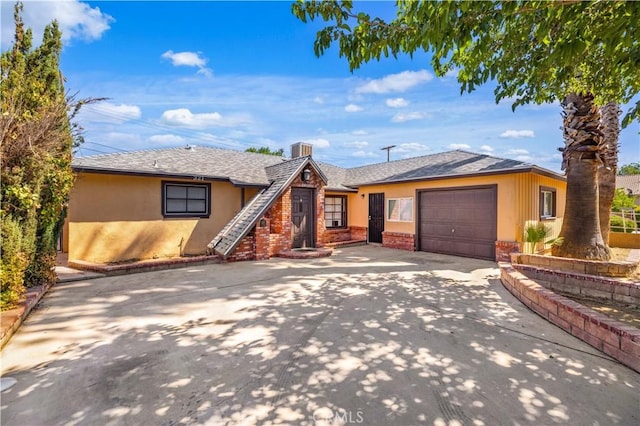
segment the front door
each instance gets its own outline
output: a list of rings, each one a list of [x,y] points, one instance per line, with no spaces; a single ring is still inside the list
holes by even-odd
[[[369,210],[368,233],[368,238],[369,242],[378,243],[382,243],[382,233],[384,230],[384,193],[373,193],[369,195]]]
[[[313,189],[307,188],[292,188],[291,199],[292,229],[293,237],[292,248],[310,248],[315,247],[314,232],[314,194]]]

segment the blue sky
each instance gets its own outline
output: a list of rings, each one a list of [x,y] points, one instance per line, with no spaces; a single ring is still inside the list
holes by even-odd
[[[317,59],[312,46],[321,23],[303,24],[290,13],[290,2],[87,2],[67,1],[25,1],[24,21],[40,38],[44,25],[55,18],[60,22],[65,42],[61,66],[68,90],[81,98],[110,98],[87,108],[78,116],[87,140],[76,155],[82,155],[192,145],[211,146],[241,150],[251,146],[268,146],[274,149],[284,148],[288,155],[290,145],[298,141],[312,142],[316,159],[347,167],[386,161],[385,146],[392,145],[391,160],[459,149],[530,162],[558,172],[562,161],[557,148],[563,145],[559,104],[523,106],[512,112],[509,101],[496,106],[490,84],[471,94],[460,95],[455,76],[435,77],[426,54],[372,62],[351,73],[345,60],[339,58],[335,49]],[[621,132],[619,165],[640,161],[639,125],[637,121]],[[9,48],[13,35],[12,15],[13,2],[2,1],[2,50]],[[358,7],[376,16],[393,17],[394,2],[361,3]]]

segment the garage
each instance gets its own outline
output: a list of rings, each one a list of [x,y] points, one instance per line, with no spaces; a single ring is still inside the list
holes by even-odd
[[[497,185],[490,186],[450,188],[418,191],[419,199],[418,211],[419,215],[419,250],[454,255],[491,260],[495,260],[495,242],[497,238]]]

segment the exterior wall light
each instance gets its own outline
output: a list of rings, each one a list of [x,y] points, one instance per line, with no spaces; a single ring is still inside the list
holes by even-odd
[[[301,178],[304,183],[308,183],[310,181],[311,177],[311,170],[307,169],[305,169],[302,173]]]

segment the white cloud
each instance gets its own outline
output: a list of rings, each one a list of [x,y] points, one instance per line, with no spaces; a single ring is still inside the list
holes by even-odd
[[[392,149],[392,152],[397,151],[395,152],[404,153],[413,153],[427,151],[431,149],[427,146],[423,144],[417,143],[404,143],[399,145],[396,149]]]
[[[346,147],[349,147],[361,149],[369,145],[369,143],[365,141],[355,141],[353,142],[349,142],[342,144]]]
[[[313,100],[314,103],[320,104],[324,104],[324,98],[321,96],[316,96]]]
[[[84,40],[88,42],[100,39],[104,32],[110,29],[110,24],[114,22],[114,18],[100,11],[99,7],[92,7],[83,2],[74,0],[70,1],[23,1],[24,8],[22,16],[26,27],[32,28],[34,36],[34,44],[40,45],[44,27],[56,19],[62,32],[62,41],[67,44],[74,39]],[[13,42],[15,27],[13,19],[13,12],[14,2],[1,1],[1,37],[3,50]]]
[[[529,153],[530,152],[525,149],[511,149],[507,151],[508,156],[509,155],[528,155]]]
[[[139,107],[135,105],[120,104],[118,105],[107,102],[100,102],[98,103],[85,105],[81,110],[81,116],[84,120],[97,122],[116,123],[122,123],[134,119],[139,119],[141,116],[141,111]]]
[[[376,80],[371,80],[359,87],[354,91],[357,93],[371,93],[380,94],[396,92],[404,92],[424,82],[427,82],[433,79],[433,75],[424,69],[419,71],[406,71],[396,74],[392,74]]]
[[[161,118],[164,124],[175,126],[181,126],[193,128],[204,128],[212,126],[219,126],[224,125],[221,114],[216,112],[210,113],[192,113],[189,109],[183,108],[164,111]]]
[[[368,134],[368,132],[364,130],[360,129],[361,130],[356,130],[351,132],[352,135],[359,136],[363,136]]]
[[[395,123],[400,123],[413,120],[419,120],[425,118],[424,114],[420,112],[412,112],[408,113],[400,113],[396,114],[392,117],[391,121]]]
[[[208,77],[212,77],[212,70],[206,67],[208,61],[201,56],[201,52],[191,52],[187,51],[183,52],[173,52],[171,49],[161,55],[162,58],[170,60],[173,66],[179,66],[198,67],[198,73]]]
[[[526,155],[520,155],[515,157],[516,160],[524,162],[528,162],[532,161],[532,158],[530,156]]]
[[[488,145],[483,145],[480,147],[480,151],[486,152],[489,153],[495,151],[493,150],[495,149]]]
[[[361,158],[366,157],[374,157],[378,156],[374,153],[369,151],[358,150],[360,151],[355,151],[352,155],[353,157],[357,157]]]
[[[388,107],[393,108],[399,108],[407,106],[410,102],[405,99],[400,97],[401,98],[392,98],[386,99],[385,103]]]
[[[314,139],[310,139],[302,140],[300,141],[308,144],[312,144],[315,148],[323,149],[321,148],[327,148],[330,146],[330,142],[327,140],[323,138],[318,138]]]
[[[458,150],[467,150],[471,148],[470,145],[466,144],[460,144],[454,143],[454,144],[447,145],[449,149]]]
[[[171,134],[163,134],[159,135],[154,135],[148,138],[148,142],[163,144],[181,144],[185,142],[185,140],[183,137]]]
[[[357,105],[353,104],[349,104],[344,108],[346,112],[350,112],[350,113],[354,112],[358,112],[363,110],[363,108]]]
[[[535,134],[533,130],[507,130],[500,134],[501,139],[502,138],[531,138],[535,137]]]

